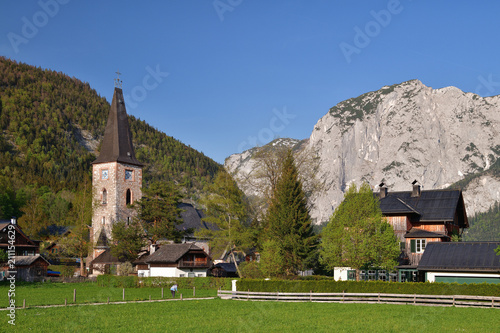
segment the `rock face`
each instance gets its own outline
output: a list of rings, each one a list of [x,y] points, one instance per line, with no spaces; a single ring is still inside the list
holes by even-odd
[[[318,152],[320,160],[320,169],[318,176],[324,183],[324,192],[315,198],[311,214],[317,223],[327,221],[342,200],[345,189],[352,183],[360,184],[365,180],[377,191],[376,185],[383,181],[391,191],[410,190],[412,181],[417,180],[425,190],[445,188],[469,175],[487,171],[500,156],[500,96],[483,98],[471,93],[465,93],[454,87],[435,89],[426,86],[416,79],[396,85],[385,87],[342,102],[333,107],[316,124],[307,144]],[[500,201],[500,180],[491,175],[486,174],[471,181],[463,191],[469,217],[488,208],[496,201]],[[229,170],[236,170],[233,164],[225,163]],[[233,155],[227,161],[233,161],[237,158]]]

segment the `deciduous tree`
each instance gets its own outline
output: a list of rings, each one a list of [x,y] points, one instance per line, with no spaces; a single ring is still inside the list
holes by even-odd
[[[202,229],[196,233],[199,236],[209,238],[212,250],[216,254],[225,250],[230,251],[234,261],[240,277],[242,276],[234,255],[234,250],[245,250],[252,245],[252,232],[249,228],[250,220],[250,208],[244,194],[238,187],[236,183],[230,175],[226,171],[221,171],[216,176],[213,183],[208,188],[208,193],[202,198],[201,202],[205,209],[206,216],[203,220],[214,225],[217,229]]]
[[[392,226],[385,221],[381,212],[378,201],[374,196],[368,184],[364,183],[358,191],[355,184],[351,185],[345,194],[344,200],[334,212],[329,222],[322,232],[322,242],[320,252],[320,260],[330,271],[337,267],[351,267],[357,269],[370,266],[392,269],[396,264],[396,259],[399,253],[399,245],[394,233]]]

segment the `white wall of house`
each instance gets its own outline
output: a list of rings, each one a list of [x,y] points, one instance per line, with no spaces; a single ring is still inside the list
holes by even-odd
[[[138,277],[149,277],[150,271],[151,270],[147,269],[142,270],[140,269],[136,272],[138,273]]]
[[[161,277],[206,277],[206,269],[193,269],[192,273],[189,269],[182,270],[175,267],[151,267],[149,271],[149,275],[144,275],[142,276]],[[139,271],[138,274],[139,276]]]
[[[436,276],[445,277],[457,277],[478,278],[500,278],[500,274],[480,273],[475,273],[455,272],[427,272],[426,274],[426,278],[428,282],[435,282],[436,280]]]
[[[335,267],[334,270],[334,277],[335,281],[347,281],[348,279],[348,270],[352,270],[352,268],[348,267]]]

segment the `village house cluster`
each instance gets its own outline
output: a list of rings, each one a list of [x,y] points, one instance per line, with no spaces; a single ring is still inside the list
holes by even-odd
[[[416,180],[409,191],[391,192],[384,183],[379,185],[379,192],[373,194],[378,197],[383,215],[392,226],[400,244],[399,264],[395,273],[373,269],[359,272],[363,280],[453,282],[465,283],[476,282],[500,283],[500,262],[494,251],[500,244],[499,242],[451,242],[453,238],[459,236],[469,225],[462,192],[458,190],[423,190]],[[115,87],[99,157],[92,164],[92,181],[95,204],[90,235],[93,248],[87,260],[87,273],[92,276],[108,273],[114,273],[121,262],[111,254],[110,247],[112,227],[115,221],[131,221],[137,214],[130,205],[142,197],[143,164],[136,159],[126,112],[123,93],[121,87]],[[207,241],[197,239],[192,235],[184,237],[183,243],[162,242],[148,246],[133,263],[136,275],[143,277],[202,277],[212,274],[218,276],[236,276],[235,264],[224,260],[213,262]],[[32,240],[24,234],[21,228],[13,221],[0,221],[0,249],[8,249],[8,229],[16,228],[15,253],[16,279],[35,281],[46,279],[49,263],[39,252],[39,242]],[[182,230],[213,227],[202,221],[203,213],[188,204],[181,204],[183,223],[177,227]],[[356,272],[348,267],[338,267],[335,271],[335,278],[344,280],[355,279]],[[8,267],[3,266],[0,271],[0,280],[9,276]],[[53,253],[59,251],[55,243],[47,249]]]

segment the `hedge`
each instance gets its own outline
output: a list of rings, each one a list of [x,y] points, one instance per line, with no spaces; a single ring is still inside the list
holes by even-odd
[[[474,284],[443,283],[437,282],[432,283],[406,282],[402,283],[396,282],[370,281],[343,281],[321,280],[280,280],[242,279],[237,282],[237,289],[241,291],[280,292],[303,292],[330,293],[346,292],[347,293],[381,293],[404,294],[445,295],[466,295],[489,296],[500,296],[500,284],[490,284],[486,283]]]
[[[126,276],[104,275],[99,275],[97,278],[97,284],[102,287],[118,287],[122,288],[145,287],[169,287],[174,284],[177,284],[180,289],[197,287],[197,289],[217,289],[221,288],[225,290],[231,290],[231,282],[234,278],[197,277],[192,278],[186,277],[182,278],[172,277],[148,277]]]

